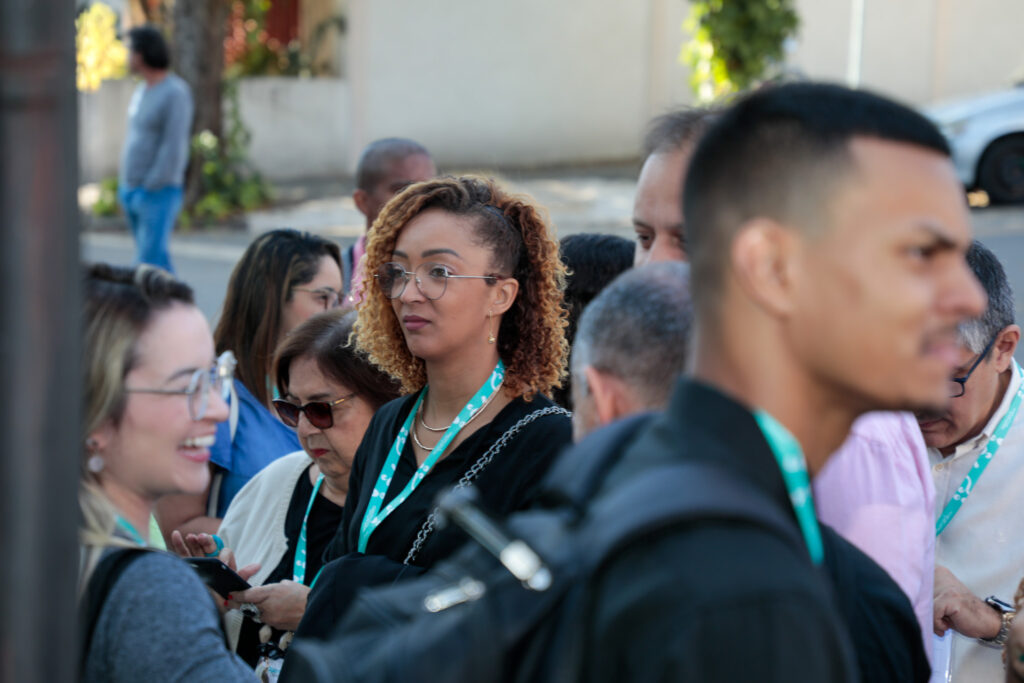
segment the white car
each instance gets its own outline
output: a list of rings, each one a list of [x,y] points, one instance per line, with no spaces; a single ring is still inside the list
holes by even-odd
[[[993,203],[1024,202],[1024,82],[1014,88],[941,104],[925,109],[924,113],[939,126],[949,141],[958,175],[967,189],[984,189]]]

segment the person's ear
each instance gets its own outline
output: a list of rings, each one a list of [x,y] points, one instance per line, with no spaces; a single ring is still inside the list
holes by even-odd
[[[353,192],[353,198],[356,208],[365,216],[369,216],[369,202],[370,204],[369,194],[366,190],[359,188]]]
[[[584,371],[587,384],[599,422],[603,425],[636,412],[625,385],[620,379],[612,375],[601,371],[591,366],[586,366]]]
[[[999,333],[993,346],[993,359],[997,371],[1001,373],[1010,367],[1012,358],[1020,339],[1021,333],[1020,327],[1016,324],[1011,324],[1005,328]]]
[[[513,304],[517,296],[519,288],[519,282],[514,278],[504,278],[497,281],[493,288],[494,290],[489,310],[496,316],[503,315]]]
[[[798,258],[801,248],[800,239],[794,231],[773,220],[758,217],[743,225],[732,241],[730,252],[732,269],[740,286],[749,298],[772,315],[783,316],[789,314],[794,307],[796,293]]]

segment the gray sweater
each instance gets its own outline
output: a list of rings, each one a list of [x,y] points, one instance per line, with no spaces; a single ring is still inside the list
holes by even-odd
[[[192,569],[180,559],[164,552],[152,552],[133,559],[110,591],[99,614],[85,667],[83,682],[187,681],[255,681],[255,672],[227,649],[217,609],[209,592]]]
[[[169,72],[164,79],[150,87],[144,82],[139,84],[133,94],[128,112],[128,129],[122,153],[119,183],[122,188],[143,187],[148,190],[158,190],[166,186],[182,186],[188,161],[190,134],[193,117],[193,100],[188,85],[179,77]]]

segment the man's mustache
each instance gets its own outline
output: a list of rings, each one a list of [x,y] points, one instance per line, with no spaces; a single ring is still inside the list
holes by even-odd
[[[947,418],[948,413],[945,411],[923,410],[915,413],[915,418],[920,422],[929,422]]]

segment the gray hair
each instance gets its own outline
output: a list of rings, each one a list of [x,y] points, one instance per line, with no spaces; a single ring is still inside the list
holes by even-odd
[[[959,329],[960,342],[974,353],[981,353],[989,342],[1001,331],[1015,322],[1015,307],[1013,293],[1002,265],[994,253],[977,241],[974,241],[966,254],[967,262],[987,294],[988,300],[987,308],[981,317],[962,323]]]
[[[661,154],[674,152],[688,145],[695,145],[705,132],[718,117],[722,110],[711,107],[689,107],[668,112],[653,119],[648,123],[647,130],[643,143],[644,156],[647,157],[657,153]]]
[[[388,173],[391,164],[413,156],[423,156],[430,157],[428,150],[419,143],[410,139],[402,138],[385,138],[371,142],[363,151],[356,168],[355,178],[357,187],[366,191],[371,191],[384,180]]]
[[[675,381],[684,369],[692,324],[692,314],[689,292],[689,268],[683,262],[665,262],[652,264],[623,273],[604,289],[586,308],[581,317],[573,349],[571,362],[574,381],[586,386],[583,370],[588,366],[623,380],[650,409],[662,408],[667,403]]]

